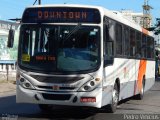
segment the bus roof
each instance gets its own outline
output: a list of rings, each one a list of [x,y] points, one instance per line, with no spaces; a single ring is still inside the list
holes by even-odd
[[[29,6],[26,8],[31,8],[44,7],[76,7],[89,8],[94,8],[101,9],[104,7],[98,6],[89,5],[75,4],[47,4],[43,5],[39,5]]]

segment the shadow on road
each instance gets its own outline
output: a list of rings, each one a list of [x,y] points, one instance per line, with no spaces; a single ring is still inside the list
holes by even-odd
[[[65,120],[83,119],[93,118],[93,116],[97,117],[97,114],[102,113],[107,113],[109,112],[105,109],[107,108],[95,109],[97,108],[78,107],[73,107],[59,106],[55,106],[55,107],[52,111],[43,113],[39,108],[38,105],[34,104],[17,104],[16,101],[16,97],[15,95],[11,95],[13,96],[0,97],[0,114],[1,116],[12,115],[18,116],[18,118],[31,118],[40,119],[38,118],[44,119]],[[119,105],[117,109],[120,110],[140,110],[140,109],[132,107],[120,107],[124,104],[129,104],[128,102],[131,100],[135,100],[135,98],[133,97],[126,99],[119,102]],[[156,88],[149,90],[152,92],[154,89],[154,91],[157,90],[157,91],[160,89]],[[156,85],[159,84],[160,80],[160,79],[158,80],[156,80]],[[113,114],[107,114],[110,115],[115,115]]]
[[[0,115],[1,117],[10,116],[15,115],[13,116],[18,116],[18,118],[30,118],[53,119],[57,120],[62,119],[66,120],[73,119],[84,119],[94,115],[97,112],[93,112],[93,109],[78,107],[72,107],[60,106],[56,106],[52,111],[43,113],[39,108],[38,105],[32,104],[17,104],[16,101],[16,96],[14,95],[15,96],[0,97]]]
[[[108,113],[107,116],[114,115],[109,113],[106,108],[107,107],[104,107],[100,109],[93,108],[87,107],[75,107],[59,106],[55,106],[52,111],[48,112],[43,112],[39,109],[38,105],[32,104],[17,104],[16,101],[16,96],[14,95],[15,96],[1,97],[0,100],[0,115],[4,117],[5,116],[10,115],[19,116],[17,117],[21,119],[26,118],[44,119],[58,120],[62,119],[63,120],[86,119],[91,118],[97,114],[102,113]],[[120,104],[126,103],[126,102],[130,100],[131,99],[126,99],[122,101],[121,100]],[[120,109],[122,108],[117,108]]]
[[[154,80],[157,82],[160,82],[160,77],[158,77]]]

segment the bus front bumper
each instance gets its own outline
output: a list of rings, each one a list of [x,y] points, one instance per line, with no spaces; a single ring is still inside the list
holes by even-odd
[[[26,103],[43,104],[47,104],[60,105],[77,106],[84,106],[100,108],[101,106],[102,92],[102,88],[97,88],[90,92],[51,92],[34,90],[26,89],[19,85],[17,85],[17,89],[16,100],[17,103]]]

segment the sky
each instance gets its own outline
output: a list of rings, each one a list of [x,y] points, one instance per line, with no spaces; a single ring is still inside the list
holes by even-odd
[[[65,4],[63,3],[70,4],[79,4],[92,5],[96,5],[104,7],[107,9],[112,10],[117,10],[119,11],[123,9],[135,11],[133,12],[143,12],[142,5],[144,4],[144,0],[41,0],[42,2],[42,4]],[[31,6],[36,1],[34,0],[0,0],[0,20],[6,20],[14,18],[21,18],[24,10],[27,6]],[[151,9],[151,15],[152,13],[154,23],[152,24],[155,24],[155,20],[156,18],[160,18],[160,0],[148,0],[149,5],[153,7],[152,11]]]

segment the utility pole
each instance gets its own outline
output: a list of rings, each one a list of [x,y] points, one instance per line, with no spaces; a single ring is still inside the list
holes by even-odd
[[[41,4],[41,0],[39,0],[38,3],[40,6]]]
[[[148,0],[144,0],[144,5],[142,6],[143,8],[143,27],[145,28],[149,28],[151,23],[152,18],[150,12],[151,9],[154,9],[148,4]]]

